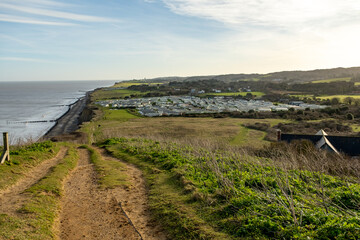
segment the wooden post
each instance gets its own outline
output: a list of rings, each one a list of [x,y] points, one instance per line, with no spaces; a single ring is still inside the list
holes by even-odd
[[[281,141],[281,130],[279,129],[277,129],[277,141]]]
[[[3,134],[3,145],[4,147],[3,152],[0,159],[0,163],[3,164],[5,160],[10,161],[10,152],[9,147],[8,134],[9,133],[5,132]]]

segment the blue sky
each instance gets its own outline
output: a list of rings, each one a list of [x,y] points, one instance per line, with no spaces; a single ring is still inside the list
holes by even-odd
[[[241,0],[81,0],[74,1],[58,0],[0,0],[0,81],[55,80],[77,80],[110,79],[122,80],[148,78],[164,76],[182,76],[256,72],[261,73],[285,70],[302,70],[322,68],[359,66],[360,46],[360,0],[259,0],[255,1]]]

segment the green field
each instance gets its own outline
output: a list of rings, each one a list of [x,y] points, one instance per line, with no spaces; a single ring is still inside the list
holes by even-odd
[[[92,94],[92,99],[93,101],[109,99],[117,99],[126,97],[130,97],[132,95],[143,95],[147,93],[142,92],[125,89],[107,90],[101,89],[103,90],[99,90],[93,93]]]
[[[360,82],[355,82],[355,86],[360,86]]]
[[[225,92],[223,93],[209,93],[201,94],[201,96],[245,96],[249,93],[251,93],[253,96],[260,97],[266,94],[262,92]]]
[[[327,83],[336,82],[343,81],[350,82],[351,78],[352,77],[348,77],[344,78],[337,78],[329,79],[319,80],[311,81],[311,83]]]
[[[326,99],[331,99],[336,98],[340,99],[341,102],[343,102],[345,98],[350,97],[356,99],[360,99],[360,95],[327,95],[329,96],[324,96],[316,97],[323,100]]]
[[[344,102],[344,99],[348,97],[350,97],[356,99],[360,99],[360,95],[321,95],[323,96],[318,96],[315,98],[323,100],[337,98],[341,101],[339,102]],[[294,94],[289,96],[297,97],[301,99],[308,98],[312,98],[315,96],[313,95],[298,95]]]
[[[112,88],[122,88],[120,87],[126,88],[131,86],[142,85],[152,85],[165,84],[163,83],[154,83],[140,82],[124,81],[125,82],[120,82],[113,85]]]

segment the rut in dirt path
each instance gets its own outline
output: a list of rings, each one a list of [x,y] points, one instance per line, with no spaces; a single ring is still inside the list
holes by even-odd
[[[156,223],[151,220],[150,212],[148,206],[148,198],[146,186],[144,178],[142,172],[135,166],[126,162],[122,161],[107,154],[105,150],[98,148],[94,148],[101,155],[104,160],[115,161],[121,161],[126,167],[126,171],[127,177],[126,181],[130,184],[128,186],[118,187],[114,189],[109,190],[116,200],[121,206],[143,238],[147,240],[162,240],[167,239],[166,235],[160,227]]]
[[[34,167],[28,172],[16,183],[8,188],[4,190],[0,191],[0,213],[4,213],[10,215],[16,215],[16,210],[20,208],[25,201],[29,198],[28,194],[24,193],[24,191],[36,183],[50,172],[50,168],[58,164],[65,156],[67,152],[67,148],[62,147],[58,153],[54,158],[46,160]]]
[[[96,176],[93,165],[90,163],[88,150],[83,149],[79,149],[80,157],[77,168],[71,174],[64,184],[64,196],[62,200],[62,211],[59,220],[59,238],[62,239],[121,239],[141,239],[139,235],[131,225],[126,217],[123,213],[115,198],[112,196],[111,192],[99,189],[96,180]]]

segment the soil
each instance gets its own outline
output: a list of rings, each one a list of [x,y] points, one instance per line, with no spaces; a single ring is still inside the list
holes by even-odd
[[[62,200],[62,209],[57,227],[59,239],[154,239],[166,239],[166,235],[151,221],[147,206],[146,187],[140,170],[133,166],[125,163],[127,167],[128,181],[131,185],[108,190],[99,189],[96,179],[96,173],[93,166],[90,162],[88,150],[79,149],[80,155],[80,159],[77,167],[68,178],[64,184],[64,196]],[[102,149],[96,149],[102,156],[106,160],[119,160],[106,155]]]
[[[33,168],[15,184],[4,190],[0,191],[0,213],[4,213],[10,215],[15,215],[17,214],[16,210],[20,208],[27,199],[29,199],[29,195],[24,191],[37,182],[49,173],[51,167],[56,165],[63,159],[67,152],[67,149],[63,146],[58,153],[54,158],[44,161],[37,166]]]

